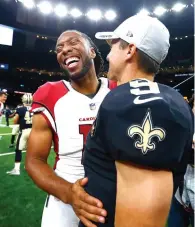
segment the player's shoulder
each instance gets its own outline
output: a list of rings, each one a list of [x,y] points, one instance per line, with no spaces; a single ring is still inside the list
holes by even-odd
[[[150,108],[154,114],[154,112],[161,114],[162,112],[167,119],[177,121],[184,125],[186,121],[191,122],[191,112],[188,105],[181,95],[176,91],[172,88],[165,85],[150,81],[142,79],[139,79],[132,81],[119,86],[113,90],[109,92],[103,101],[101,106],[101,110],[106,114],[104,115],[110,116],[110,114],[115,114],[120,113],[120,116],[123,112],[125,114],[133,113],[137,115],[144,111],[145,113],[148,108]],[[158,114],[155,115],[158,116]]]
[[[183,104],[181,105],[187,106],[187,104],[183,98],[181,94],[180,94],[174,89],[166,85],[146,80],[147,79],[137,79],[121,85],[120,85],[114,89],[110,92],[109,92],[104,101],[106,104],[106,102],[115,103],[123,101],[122,103],[128,103],[126,102],[127,100],[129,105],[142,105],[150,103],[155,104],[160,103],[158,102],[163,103],[169,106],[173,102],[174,102],[176,107],[179,103],[179,105]],[[152,101],[156,101],[157,102],[152,102]]]
[[[20,114],[26,111],[26,107],[24,106],[20,106],[22,107],[19,107],[16,109],[16,113]]]
[[[62,81],[52,82],[47,82],[39,87],[36,92],[35,92],[33,96],[40,95],[44,96],[47,95],[56,90],[60,88],[58,87],[65,86],[64,82],[61,80]]]
[[[188,146],[188,141],[191,140],[193,131],[193,119],[188,105],[180,94],[172,88],[154,82],[139,79],[119,86],[108,94],[104,100],[100,108],[97,119],[91,132],[91,136],[100,136],[104,142],[108,144],[110,152],[117,160],[130,161],[140,165],[149,166],[153,168],[166,168],[173,169],[179,163],[184,152],[185,147]],[[112,144],[108,142],[112,140]],[[167,157],[167,150],[169,154]]]
[[[19,111],[24,109],[26,107],[24,106],[20,106],[16,108],[16,111]]]
[[[157,83],[161,93],[164,95],[168,95],[167,96],[173,95],[175,99],[176,98],[179,99],[180,102],[181,98],[183,103],[183,100],[186,104],[186,102],[180,93],[178,92],[173,88],[164,84],[158,83]]]
[[[162,99],[165,104],[165,106],[170,107],[173,112],[176,111],[184,114],[185,115],[192,112],[188,104],[184,99],[182,95],[174,89],[173,88],[163,84],[158,83],[159,88]]]
[[[44,103],[52,99],[57,96],[58,99],[69,91],[68,87],[67,87],[65,82],[62,79],[61,81],[53,82],[48,82],[38,88],[36,92],[34,93],[33,98],[33,102]]]

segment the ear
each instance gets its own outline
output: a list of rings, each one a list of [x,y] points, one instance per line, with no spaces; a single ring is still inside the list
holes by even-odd
[[[126,51],[126,60],[128,60],[132,59],[133,55],[134,57],[136,53],[136,46],[133,44],[129,44]]]
[[[94,48],[92,46],[90,49],[90,56],[93,60],[96,56],[96,53]]]

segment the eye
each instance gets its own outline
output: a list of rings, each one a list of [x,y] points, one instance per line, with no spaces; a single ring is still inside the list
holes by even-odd
[[[77,39],[72,39],[70,42],[71,45],[77,45],[79,42],[79,40]]]
[[[58,53],[60,53],[61,52],[63,47],[61,46],[59,46],[57,47],[55,52]]]
[[[76,45],[77,44],[74,40],[73,42],[72,40],[71,45]]]

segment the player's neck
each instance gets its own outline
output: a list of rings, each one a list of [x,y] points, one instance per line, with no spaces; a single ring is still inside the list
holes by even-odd
[[[85,95],[96,93],[96,92],[98,88],[99,83],[96,75],[95,72],[91,71],[89,71],[87,75],[81,79],[77,81],[71,81],[71,85],[76,91]]]
[[[143,71],[135,69],[130,69],[132,70],[128,70],[124,71],[124,72],[120,78],[118,82],[118,85],[120,85],[131,81],[137,79],[146,79],[152,81],[154,81],[154,74],[148,74],[143,72]]]

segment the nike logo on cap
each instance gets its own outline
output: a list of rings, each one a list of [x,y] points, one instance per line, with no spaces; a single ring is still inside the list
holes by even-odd
[[[134,100],[134,104],[141,104],[153,101],[157,100],[162,99],[161,97],[157,97],[145,99],[140,99],[140,96],[136,97]]]

